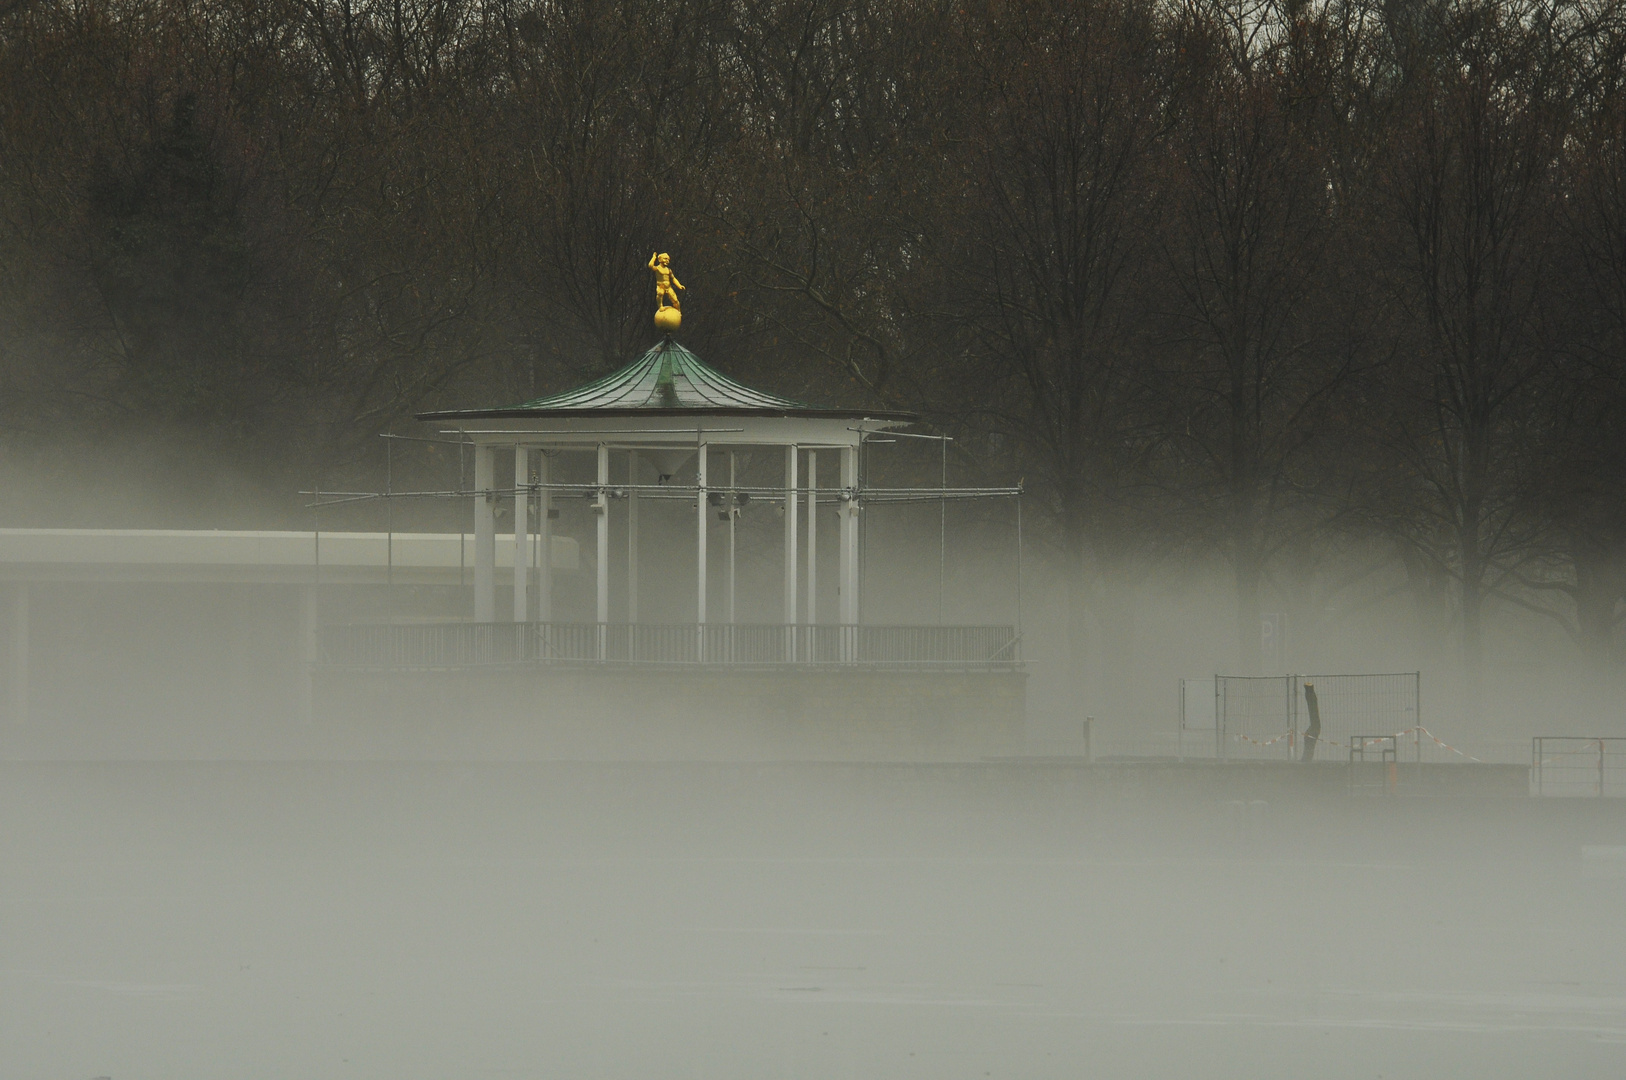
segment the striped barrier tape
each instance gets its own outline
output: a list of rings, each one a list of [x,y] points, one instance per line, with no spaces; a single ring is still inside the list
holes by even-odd
[[[1436,736],[1425,727],[1420,725],[1413,729],[1408,729],[1408,733],[1412,731],[1419,731],[1428,737],[1439,746],[1471,761],[1478,763],[1485,763],[1479,759],[1445,743]]]
[[[1588,768],[1599,760],[1600,752],[1594,748],[1589,750],[1560,751],[1539,759],[1538,766],[1545,766],[1562,758],[1583,758]],[[1604,752],[1602,756],[1606,762],[1625,756],[1616,752]]]
[[[1294,732],[1286,732],[1267,740],[1261,741],[1241,733],[1231,733],[1232,738],[1259,747],[1268,747],[1287,739],[1293,738]]]
[[[1406,736],[1420,733],[1442,748],[1473,762],[1485,763],[1481,760],[1442,741],[1424,726],[1419,725],[1388,736],[1378,736],[1363,740],[1359,749],[1363,751],[1369,747],[1388,739],[1398,740]],[[1268,747],[1294,736],[1295,732],[1287,732],[1270,739],[1261,741],[1240,733],[1233,733],[1231,737],[1258,747]],[[1350,745],[1328,737],[1318,737],[1318,744],[1348,749]]]

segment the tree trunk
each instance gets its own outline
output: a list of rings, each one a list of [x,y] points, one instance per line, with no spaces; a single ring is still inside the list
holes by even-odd
[[[1402,539],[1396,547],[1406,575],[1418,639],[1418,652],[1424,668],[1435,668],[1442,661],[1442,643],[1450,640],[1449,593],[1443,574],[1421,554],[1411,542]]]
[[[1070,572],[1067,576],[1068,600],[1067,636],[1068,644],[1068,691],[1070,708],[1081,716],[1089,712],[1087,703],[1089,699],[1089,585],[1082,538],[1075,533],[1068,541]]]
[[[1262,618],[1260,593],[1263,574],[1263,562],[1251,485],[1242,485],[1232,496],[1230,551],[1234,577],[1237,660],[1241,674],[1263,675]]]
[[[1094,703],[1093,713],[1121,719],[1130,713],[1133,703],[1129,698],[1133,691],[1132,667],[1135,657],[1135,615],[1121,568],[1109,564],[1106,573],[1098,574],[1094,590],[1094,617],[1098,638],[1098,660],[1095,666],[1095,688],[1089,699]]]
[[[1317,692],[1311,682],[1304,682],[1303,691],[1306,701],[1309,722],[1304,734],[1302,755],[1301,760],[1304,764],[1313,761],[1321,731],[1321,724]]]
[[[1616,661],[1615,630],[1618,607],[1626,597],[1626,552],[1609,550],[1600,544],[1583,543],[1574,545],[1570,555],[1576,586],[1575,600],[1578,635],[1590,673],[1599,675],[1609,672]]]
[[[1461,641],[1466,719],[1471,723],[1479,722],[1482,698],[1483,642],[1482,636],[1483,584],[1484,567],[1479,550],[1479,534],[1477,518],[1469,517],[1459,530],[1459,549],[1461,554],[1460,608],[1461,620]]]
[[[1257,553],[1251,550],[1238,555],[1235,564],[1236,618],[1236,637],[1238,665],[1244,674],[1263,675],[1262,616],[1260,593],[1262,570]]]

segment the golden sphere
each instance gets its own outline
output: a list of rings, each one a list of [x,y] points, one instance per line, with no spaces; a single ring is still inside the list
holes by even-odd
[[[656,329],[668,334],[674,333],[679,329],[681,322],[681,311],[674,307],[665,306],[658,308],[654,316],[654,321]]]

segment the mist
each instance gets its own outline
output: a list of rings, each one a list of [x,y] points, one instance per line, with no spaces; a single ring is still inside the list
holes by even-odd
[[[1618,841],[1619,813],[1595,801],[1535,806],[1522,799],[1381,799],[1254,788],[1193,792],[1183,778],[1113,767],[483,763],[162,763],[5,765],[7,1071],[20,1076],[646,1076],[1070,1076],[1085,1071],[1141,1076],[1611,1076],[1620,1056],[1619,868],[1582,860],[1582,844]]]
[[[1626,79],[1620,2],[977,1],[417,0],[226,4],[213,0],[0,0],[0,1076],[33,1080],[541,1078],[1617,1078],[1626,1045]]]
[[[1421,671],[1426,723],[1481,764],[1431,745],[1420,763],[1404,740],[1393,777],[1331,745],[1310,765],[1235,742],[1230,762],[1216,762],[1212,731],[1178,732],[1178,680],[1220,672],[1229,618],[1223,577],[1182,568],[1114,584],[1135,616],[1116,646],[1123,665],[1072,682],[1056,573],[1030,554],[1022,566],[1027,699],[1015,738],[885,716],[859,734],[844,717],[761,706],[760,689],[694,703],[677,672],[584,683],[563,673],[318,673],[309,706],[301,699],[298,584],[63,581],[31,584],[29,715],[8,719],[2,775],[5,1070],[15,1076],[1076,1076],[1613,1076],[1623,1040],[1620,799],[1532,795],[1529,736],[1578,732],[1562,668],[1514,667],[1503,676],[1505,709],[1471,724],[1452,711],[1449,668]],[[940,548],[938,506],[872,507],[870,570],[877,620],[934,619],[941,573],[948,620],[1016,611],[1009,514],[963,507]],[[1400,607],[1373,612],[1289,645],[1286,670],[1389,671],[1423,655]],[[411,533],[400,534],[398,583],[322,587],[322,624],[466,616],[468,589],[411,583]],[[1508,656],[1562,657],[1550,630],[1507,616]],[[771,584],[771,559],[740,558],[742,589]],[[772,542],[778,517],[766,505],[743,535]],[[650,572],[681,594],[682,551]],[[586,587],[559,571],[556,604]],[[558,536],[586,511],[564,503]]]

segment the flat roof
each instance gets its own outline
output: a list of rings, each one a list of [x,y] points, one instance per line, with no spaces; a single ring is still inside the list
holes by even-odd
[[[473,571],[474,536],[464,533],[67,529],[0,528],[0,581],[116,581],[310,583],[378,583],[457,584]],[[497,533],[498,570],[512,561],[513,534]]]

